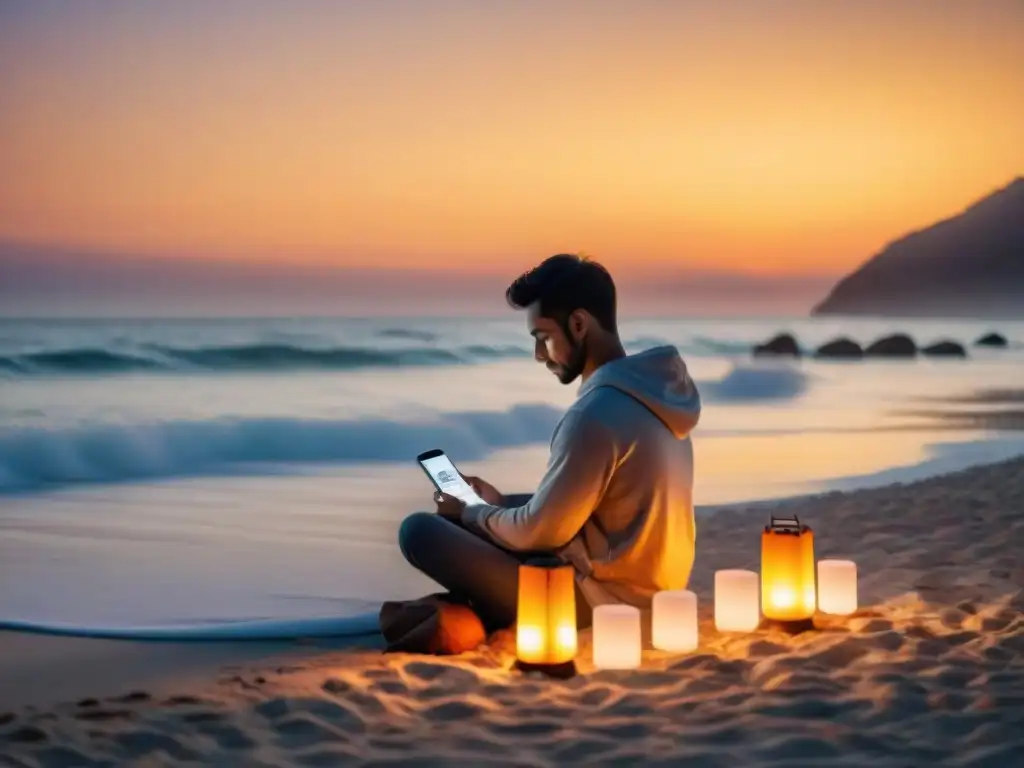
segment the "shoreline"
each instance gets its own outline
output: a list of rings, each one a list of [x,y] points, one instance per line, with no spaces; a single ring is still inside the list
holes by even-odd
[[[689,587],[699,595],[700,649],[680,656],[646,650],[643,671],[592,672],[588,633],[581,634],[580,676],[564,683],[512,674],[509,634],[495,636],[487,648],[455,658],[387,654],[371,643],[260,645],[241,643],[133,643],[0,633],[0,754],[48,765],[188,759],[237,763],[340,764],[408,760],[427,765],[470,763],[512,765],[643,759],[647,765],[699,757],[702,765],[787,765],[800,758],[813,765],[943,765],[955,755],[958,765],[1009,765],[1024,751],[1024,528],[1024,456],[908,482],[722,507],[699,521],[696,565]],[[718,633],[712,623],[712,574],[719,568],[757,569],[764,504],[773,503],[813,527],[817,558],[851,558],[859,564],[859,610],[852,618],[818,617],[818,630],[794,637],[763,629],[744,636]]]
[[[768,506],[818,499],[838,493],[848,493],[914,483],[1013,459],[1024,454],[1024,430],[1024,409],[1015,406],[1024,401],[1024,389],[1015,390],[980,390],[972,395],[934,400],[935,405],[1000,406],[999,410],[927,410],[901,409],[893,413],[927,419],[921,424],[892,425],[866,430],[875,433],[911,431],[930,433],[937,437],[965,432],[983,433],[985,437],[973,440],[936,440],[928,445],[935,455],[915,463],[892,467],[866,474],[845,476],[822,481],[819,489],[802,493],[697,506],[695,512],[702,517],[724,510],[740,508],[761,509]]]
[[[950,455],[937,455],[913,464],[904,465],[862,475],[852,475],[824,481],[821,488],[803,493],[695,506],[695,513],[702,519],[722,511],[743,508],[751,510],[825,498],[833,495],[888,488],[924,481],[1012,460],[1024,456],[1024,435],[1012,437],[1013,430],[1000,428],[993,431],[993,437],[983,440],[956,442],[937,442],[930,445],[941,453],[944,448]],[[974,453],[973,458],[968,458],[964,453]]]

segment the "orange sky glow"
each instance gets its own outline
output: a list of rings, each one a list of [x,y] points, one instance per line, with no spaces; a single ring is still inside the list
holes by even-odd
[[[951,214],[1024,171],[1024,2],[603,2],[474,2],[377,0],[359,3],[29,3],[0,13],[0,239],[133,253],[371,267],[508,271],[563,250],[586,250],[611,266],[631,264],[637,272],[686,267],[777,274],[844,273],[905,231]]]

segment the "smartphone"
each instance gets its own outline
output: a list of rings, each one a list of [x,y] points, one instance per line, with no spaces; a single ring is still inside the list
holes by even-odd
[[[447,494],[458,498],[468,505],[486,504],[484,500],[480,498],[469,483],[465,481],[453,463],[442,449],[433,449],[417,455],[417,461],[428,477],[437,489]]]

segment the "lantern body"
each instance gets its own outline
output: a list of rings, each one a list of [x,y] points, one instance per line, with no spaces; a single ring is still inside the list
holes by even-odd
[[[715,626],[719,631],[736,632],[751,632],[758,627],[760,620],[758,582],[758,576],[756,572],[745,570],[728,569],[715,572],[714,605]]]
[[[577,637],[574,574],[572,566],[555,559],[535,559],[520,565],[518,576],[518,597],[516,631],[516,652],[518,661],[528,665],[556,665],[572,662],[577,652]]]
[[[847,615],[854,613],[858,605],[857,582],[857,568],[854,562],[846,560],[821,560],[817,565],[818,583],[818,606],[822,612],[830,614]]]
[[[595,667],[603,669],[632,669],[640,666],[642,653],[641,626],[641,615],[639,609],[632,606],[619,604],[607,604],[595,607],[593,613],[593,662]]]
[[[796,517],[780,519],[773,516],[769,526],[765,527],[762,535],[761,568],[762,611],[766,618],[782,622],[801,621],[811,619],[816,609],[815,567],[813,544],[813,533],[809,527],[801,525]]]
[[[692,650],[698,647],[697,597],[695,593],[685,590],[661,591],[655,594],[652,601],[652,645],[660,650],[680,652]]]

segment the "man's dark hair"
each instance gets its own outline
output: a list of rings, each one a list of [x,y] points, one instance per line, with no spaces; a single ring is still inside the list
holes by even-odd
[[[616,289],[609,272],[600,264],[583,256],[571,254],[559,254],[550,257],[515,280],[506,290],[506,300],[512,308],[523,309],[536,302],[540,302],[540,316],[554,319],[564,326],[569,315],[579,308],[590,313],[607,332],[617,333],[616,306]]]

